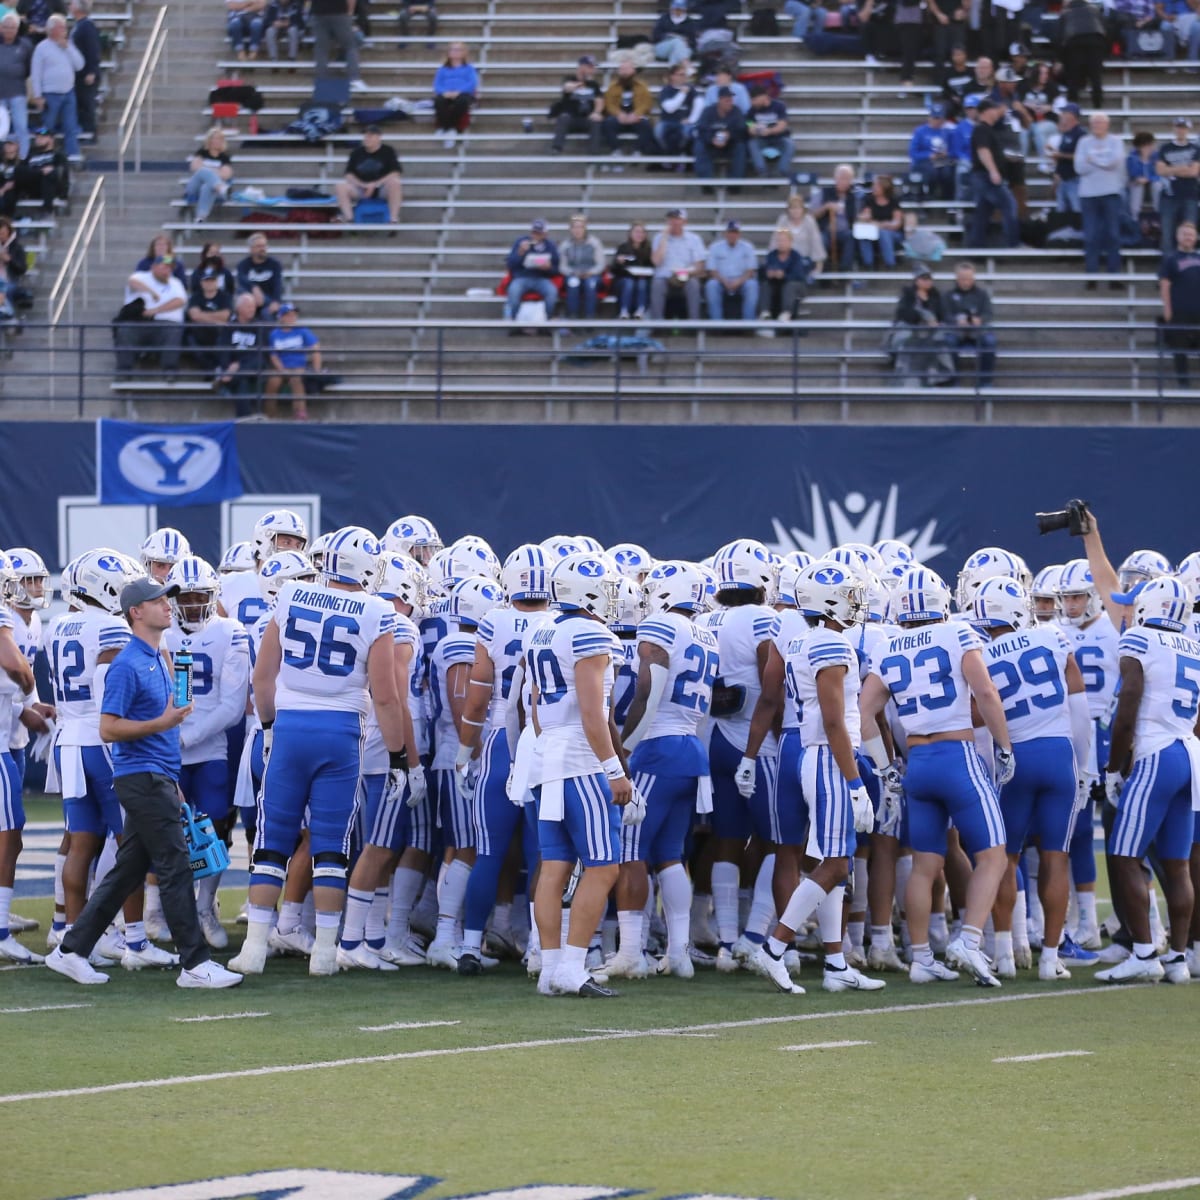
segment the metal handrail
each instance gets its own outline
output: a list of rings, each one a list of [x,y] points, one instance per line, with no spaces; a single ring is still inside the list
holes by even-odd
[[[165,5],[159,9],[140,63],[132,83],[127,101],[118,124],[118,189],[120,207],[124,209],[124,181],[125,161],[131,142],[134,142],[134,171],[141,173],[141,119],[144,107],[151,98],[157,67],[165,48],[169,30],[166,25],[167,9]]]
[[[88,277],[87,263],[93,236],[100,229],[100,257],[103,262],[106,256],[106,202],[104,196],[105,175],[101,175],[96,179],[48,298],[50,327],[56,328],[65,310],[70,308],[73,321],[74,286],[79,276],[83,275],[83,298],[86,305]]]

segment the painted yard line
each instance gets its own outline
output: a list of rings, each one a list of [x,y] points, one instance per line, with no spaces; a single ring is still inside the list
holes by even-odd
[[[993,1063],[1016,1063],[1042,1061],[1046,1060],[1092,1056],[1093,1052],[1082,1050],[1063,1051],[1004,1057],[992,1059]]]
[[[692,1032],[688,1030],[664,1030],[652,1032],[652,1036],[678,1037],[710,1039],[717,1038],[717,1034],[711,1033]],[[617,1029],[610,1029],[586,1028],[580,1032],[592,1034],[606,1034],[610,1035],[627,1033],[629,1031]]]
[[[1055,1200],[1121,1200],[1128,1197],[1170,1192],[1200,1186],[1200,1176],[1131,1185],[1120,1188],[1089,1192],[1066,1197],[1060,1197]]]
[[[380,1032],[438,1027],[449,1027],[461,1024],[458,1020],[446,1021],[397,1022],[385,1025],[358,1027],[360,1032]]]
[[[94,1006],[90,1003],[69,1003],[65,1004],[29,1007],[17,1007],[0,1009],[0,1015],[9,1015],[89,1008]]]
[[[874,1045],[872,1041],[852,1040],[836,1041],[790,1045],[779,1048],[784,1051],[800,1052],[814,1050],[821,1050]]]
[[[238,1013],[203,1015],[184,1018],[172,1018],[176,1023],[197,1023],[217,1021],[268,1017],[270,1012],[248,1011]]]
[[[1083,987],[1036,993],[1016,994],[870,1009],[866,1008],[759,1018],[664,1029],[633,1030],[607,1034],[550,1038],[460,1047],[420,1050],[306,1063],[286,1064],[185,1076],[129,1081],[97,1086],[0,1095],[0,1105],[36,1100],[69,1098],[181,1085],[305,1072],[343,1067],[514,1050],[521,1050],[621,1040],[634,1040],[666,1034],[698,1033],[812,1020],[870,1017],[925,1010],[947,1009],[1070,996],[1106,996],[1137,988],[1150,988],[1152,984],[1113,985],[1107,988]]]

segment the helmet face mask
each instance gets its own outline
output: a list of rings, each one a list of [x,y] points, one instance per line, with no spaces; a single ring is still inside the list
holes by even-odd
[[[619,613],[619,586],[621,577],[614,564],[602,556],[580,551],[564,558],[554,567],[551,576],[551,598],[564,612],[584,611],[608,625],[617,618]]]
[[[389,552],[409,555],[422,567],[428,567],[433,556],[443,548],[443,542],[435,526],[428,519],[414,514],[399,518],[390,525],[382,540],[385,549]]]
[[[189,542],[186,537],[176,529],[169,527],[163,527],[150,534],[142,543],[139,551],[140,563],[145,573],[160,582],[164,581],[174,565],[191,554]]]
[[[1067,563],[1062,569],[1058,583],[1058,592],[1061,603],[1063,621],[1074,627],[1082,627],[1091,623],[1103,610],[1103,604],[1095,585],[1087,559],[1075,559]]]
[[[24,547],[8,550],[7,555],[14,577],[11,587],[10,601],[15,608],[30,610],[44,610],[49,607],[51,599],[49,584],[49,573],[42,558],[33,551]]]
[[[259,562],[264,562],[274,554],[286,550],[304,551],[308,544],[308,531],[304,520],[292,510],[278,509],[263,514],[255,524],[251,539]]]
[[[1122,563],[1118,570],[1118,581],[1121,592],[1128,594],[1140,583],[1145,583],[1170,573],[1170,565],[1164,556],[1154,550],[1137,550],[1130,554]]]
[[[218,593],[220,586],[219,576],[208,563],[198,557],[189,555],[181,559],[171,570],[166,582],[179,590],[170,603],[179,627],[186,632],[195,633],[206,627],[216,615]]]
[[[861,576],[849,565],[829,560],[818,560],[799,572],[794,583],[795,605],[803,616],[834,622],[845,628],[862,623],[867,616],[866,587]],[[855,561],[861,566],[861,560],[856,557]]]

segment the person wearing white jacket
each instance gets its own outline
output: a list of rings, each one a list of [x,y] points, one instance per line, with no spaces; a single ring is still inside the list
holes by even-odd
[[[1094,112],[1089,119],[1089,133],[1080,140],[1075,151],[1075,167],[1078,175],[1084,237],[1085,269],[1088,274],[1099,273],[1102,255],[1107,273],[1114,275],[1120,271],[1119,222],[1126,182],[1126,151],[1122,138],[1109,132],[1109,118],[1104,112]],[[1120,282],[1111,279],[1110,288],[1120,288]],[[1096,281],[1088,281],[1087,290],[1095,290]]]

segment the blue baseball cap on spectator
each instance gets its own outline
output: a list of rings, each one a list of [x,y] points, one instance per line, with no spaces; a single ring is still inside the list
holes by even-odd
[[[288,314],[298,312],[297,308],[294,304],[288,303],[284,303],[279,306],[276,314],[280,317]]]
[[[939,102],[934,102],[929,105],[929,116],[932,118],[943,118],[947,115],[945,105]]]
[[[1081,117],[1081,110],[1078,104],[1072,102],[1064,105],[1062,109],[1062,112],[1071,114],[1077,117]]]
[[[1173,123],[1175,127],[1185,127],[1189,129],[1193,127],[1193,123],[1191,119],[1183,115],[1181,115],[1176,117]]]
[[[963,101],[963,105],[964,109],[978,108],[982,99],[982,95],[973,93],[966,96]]]

